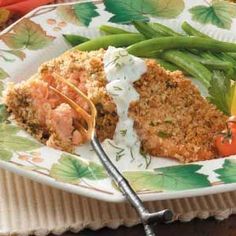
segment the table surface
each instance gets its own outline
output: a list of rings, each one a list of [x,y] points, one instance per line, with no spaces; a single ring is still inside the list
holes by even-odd
[[[206,220],[202,220],[196,219],[190,222],[186,223],[175,222],[175,223],[155,226],[155,231],[157,236],[236,236],[236,215],[230,217],[223,221],[218,221],[212,218]],[[121,227],[115,230],[113,230],[106,228],[96,231],[86,230],[80,233],[74,234],[76,233],[67,232],[61,236],[98,236],[96,235],[103,236],[110,236],[108,235],[117,236],[140,236],[145,235],[143,230],[142,225],[138,225],[130,228],[125,227]]]

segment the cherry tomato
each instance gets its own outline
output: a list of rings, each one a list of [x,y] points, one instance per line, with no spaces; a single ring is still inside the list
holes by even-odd
[[[235,155],[236,153],[236,129],[229,127],[228,130],[226,130],[216,136],[215,141],[215,146],[217,149],[219,155],[222,156],[226,156]]]

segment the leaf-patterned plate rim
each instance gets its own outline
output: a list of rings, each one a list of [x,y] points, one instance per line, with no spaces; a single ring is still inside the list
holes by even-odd
[[[70,192],[85,196],[94,198],[105,201],[116,202],[120,202],[125,201],[125,197],[113,184],[102,169],[100,165],[92,161],[88,161],[84,159],[49,148],[42,147],[27,136],[28,144],[24,145],[30,150],[23,150],[16,145],[5,146],[0,150],[0,154],[8,154],[4,157],[8,158],[9,147],[12,147],[13,157],[6,161],[0,160],[0,167],[4,168],[8,170],[36,181],[45,184]],[[195,163],[184,165],[166,165],[160,168],[154,168],[151,170],[125,171],[123,172],[144,201],[168,199],[207,195],[222,192],[236,190],[236,167],[236,157],[227,158]],[[47,10],[56,8],[59,6],[72,6],[75,4],[86,3],[91,1],[82,1],[80,2],[56,4],[37,8],[0,33],[0,35],[6,34],[10,31],[25,19],[29,19],[30,23],[34,28],[41,27],[37,22],[30,20],[39,12],[45,11],[47,15]],[[51,163],[50,169],[46,164],[44,166],[42,155],[48,156],[44,153],[52,153],[58,156],[57,162]],[[15,132],[13,127],[13,134],[20,142],[26,138],[25,133]],[[53,29],[42,29],[39,30],[43,34],[51,36],[51,42],[56,35],[50,35]],[[31,150],[28,145],[32,143],[36,146]],[[18,54],[18,61],[22,60],[22,54]],[[102,4],[102,1],[94,1],[93,3]],[[69,167],[70,175],[65,174]],[[27,48],[25,57],[29,57],[28,53]],[[5,128],[0,124],[0,131]],[[100,13],[105,10],[98,9]],[[0,115],[0,120],[5,117]],[[79,168],[81,172],[75,172]],[[19,50],[25,51],[23,47]],[[94,16],[97,14],[89,14]],[[185,178],[191,176],[193,178]]]

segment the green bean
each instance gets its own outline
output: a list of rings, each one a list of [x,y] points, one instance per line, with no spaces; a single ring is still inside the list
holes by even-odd
[[[225,61],[218,61],[218,62],[216,61],[204,59],[198,59],[200,60],[196,60],[200,63],[204,65],[211,70],[221,70],[225,71],[232,70],[233,68],[233,64],[229,62]]]
[[[217,57],[221,60],[228,61],[235,64],[236,66],[235,62],[236,64],[236,62],[231,56],[226,53],[222,54],[224,55],[220,54],[217,54]]]
[[[204,51],[200,53],[200,56],[205,59],[214,60],[219,60],[219,58],[211,52],[209,51]]]
[[[207,50],[215,52],[236,52],[236,44],[232,43],[218,41],[213,39],[207,39],[199,37],[189,37],[174,36],[170,37],[164,37],[151,39],[136,43],[128,47],[128,52],[137,56],[146,57],[148,57],[150,53],[152,54],[159,51],[169,49],[194,49]]]
[[[179,67],[165,60],[160,58],[156,58],[157,63],[159,64],[166,69],[170,71],[174,71],[179,70]]]
[[[144,22],[137,21],[133,21],[133,24],[136,29],[143,35],[148,39],[150,38],[161,37],[166,35],[163,35],[157,32],[151,27],[146,23]]]
[[[83,36],[70,34],[63,34],[63,36],[68,43],[72,46],[75,46],[90,40],[89,38]]]
[[[136,29],[141,33],[147,37],[145,38],[154,38],[168,36],[184,36],[180,34],[165,26],[161,24],[157,23],[151,23],[135,22],[136,24]],[[198,53],[198,51],[193,49],[191,50],[188,51],[195,53]],[[137,23],[139,23],[139,26],[141,27],[138,27]],[[146,36],[145,34],[146,31]],[[154,56],[155,58],[155,53]],[[155,31],[154,29],[155,27]],[[151,55],[150,56],[151,58]]]
[[[205,38],[212,39],[212,38],[201,32],[192,27],[190,24],[185,21],[184,23],[183,21],[181,28],[182,26],[182,28],[185,32],[186,33],[190,36],[195,36]],[[208,59],[211,60],[216,60],[218,59],[217,56],[216,56],[210,52],[201,52],[201,54],[202,58],[208,60]],[[192,51],[190,52],[197,53],[193,51]]]
[[[236,53],[228,53],[228,55],[232,57],[232,58],[236,60]]]
[[[196,36],[210,39],[212,38],[207,35],[199,31],[194,28],[188,23],[185,21],[184,23],[183,21],[181,28],[182,26],[182,28],[188,35],[192,36]]]
[[[145,38],[154,38],[168,36],[185,36],[181,34],[174,31],[168,27],[159,23],[149,23],[137,22],[133,22],[137,30],[141,33],[147,37]],[[193,53],[199,53],[198,51],[194,49],[190,49],[189,51]],[[146,32],[146,36],[145,34]]]
[[[211,39],[213,38],[199,31],[194,28],[189,24],[186,22],[185,21],[182,25],[182,29],[191,36],[199,36],[205,38]],[[233,63],[235,67],[235,71],[236,69],[236,55],[235,53],[235,57],[233,53],[223,53],[223,52],[217,55],[212,54],[212,58],[214,58],[218,57],[219,59]],[[207,56],[205,53],[205,57]]]
[[[230,62],[226,61],[222,61],[218,59],[212,58],[211,57],[209,53],[209,59],[206,59],[191,53],[188,53],[188,55],[192,57],[194,59],[208,68],[212,70],[223,70],[225,71],[233,69],[233,64]],[[207,55],[205,56],[208,56],[208,52]]]
[[[99,28],[100,31],[104,33],[109,35],[112,34],[128,34],[133,33],[128,31],[127,31],[120,28],[107,25],[101,25]]]
[[[223,62],[229,62],[233,64],[233,73],[231,73],[232,75],[232,79],[235,80],[236,80],[236,60],[226,53],[221,53],[216,55],[220,61],[221,60]]]
[[[229,73],[228,78],[229,76],[232,80],[236,80],[236,60],[230,55],[226,53],[221,53],[217,55],[220,61],[221,60],[223,62],[230,62],[233,66],[233,68],[229,71],[228,75]]]
[[[156,31],[164,36],[182,36],[182,34],[181,34],[177,32],[176,32],[168,27],[159,23],[148,23],[148,25],[154,29]]]
[[[186,36],[184,35],[174,31],[170,28],[166,26],[159,23],[147,23],[147,24],[160,34],[162,34],[164,36]],[[197,53],[197,54],[200,52],[194,49],[189,49],[188,51],[192,53]]]
[[[228,53],[223,53],[223,52],[215,54],[211,52],[201,52],[202,60],[203,65],[205,60],[209,60],[213,62],[212,64],[205,65],[210,69],[217,70],[222,70],[230,74],[232,79],[235,78],[236,78],[236,67],[235,61],[231,57],[226,54]],[[219,65],[217,67],[217,63],[214,63],[215,62],[217,62],[217,60]],[[228,70],[230,71],[227,71]]]
[[[97,50],[101,48],[107,48],[108,46],[121,47],[126,47],[130,45],[134,44],[141,41],[145,39],[142,35],[138,34],[114,34],[116,35],[111,35],[103,36],[96,38],[81,44],[73,48],[72,49],[72,50],[76,50],[87,51]]]
[[[199,80],[207,87],[211,86],[210,85],[210,81],[212,77],[212,73],[204,66],[190,56],[180,51],[176,50],[167,50],[169,51],[164,51],[162,54],[162,58],[176,65],[182,69],[187,72],[194,77]]]

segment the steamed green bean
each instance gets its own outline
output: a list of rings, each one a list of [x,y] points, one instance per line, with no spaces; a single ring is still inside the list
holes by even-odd
[[[75,46],[90,40],[89,38],[83,36],[70,34],[64,34],[63,36],[68,43],[72,46]]]
[[[107,25],[101,25],[99,28],[100,31],[104,33],[109,35],[112,34],[129,34],[133,32],[127,31],[125,30],[120,28]]]
[[[168,27],[159,23],[146,23],[151,27],[157,32],[163,35],[164,36],[182,36],[182,34],[181,34],[177,32],[176,32]]]
[[[207,87],[211,86],[210,85],[210,81],[212,77],[212,74],[207,68],[197,61],[190,56],[186,54],[183,52],[176,50],[167,50],[169,51],[165,51],[161,54],[163,59],[164,59],[176,65],[182,69],[187,72],[194,77],[198,79]]]
[[[198,37],[189,37],[173,36],[171,37],[167,37],[155,38],[136,43],[128,47],[128,52],[137,56],[146,57],[147,57],[151,54],[164,50],[171,49],[194,49],[207,50],[215,52],[236,52],[236,44],[232,43],[218,41],[213,39],[209,39]]]
[[[198,36],[204,38],[213,39],[213,38],[199,31],[190,25],[189,23],[185,22],[182,25],[182,29],[188,34],[191,36]],[[236,55],[235,57],[233,53],[227,53],[221,52],[221,53],[216,55],[212,54],[212,58],[217,58],[217,57],[222,60],[225,61],[229,62],[233,64],[235,68],[234,70],[236,70]],[[205,56],[207,56],[206,54]]]
[[[232,63],[227,61],[223,61],[219,59],[212,58],[210,55],[211,54],[207,54],[206,57],[208,56],[208,58],[206,59],[191,53],[188,53],[188,55],[192,57],[194,59],[200,63],[204,65],[208,68],[212,70],[222,70],[226,71],[234,68]]]
[[[183,21],[181,28],[182,26],[182,28],[188,35],[193,36],[197,36],[199,37],[211,39],[212,38],[207,35],[199,31],[194,28],[188,23],[185,21],[184,23]]]
[[[162,37],[167,35],[164,35],[156,31],[146,23],[145,22],[133,21],[133,24],[136,29],[143,35],[148,39],[158,37]]]
[[[179,70],[179,67],[175,65],[174,64],[169,62],[165,60],[160,58],[156,58],[157,63],[159,64],[166,69],[170,71],[174,71]]]
[[[230,55],[235,61],[236,59],[236,53],[228,53],[229,57]]]
[[[107,48],[108,46],[121,47],[126,47],[136,43],[144,40],[145,39],[142,35],[138,34],[114,34],[116,35],[111,35],[103,36],[96,38],[81,44],[71,49],[74,50],[89,51],[93,50],[97,50],[101,48]]]

